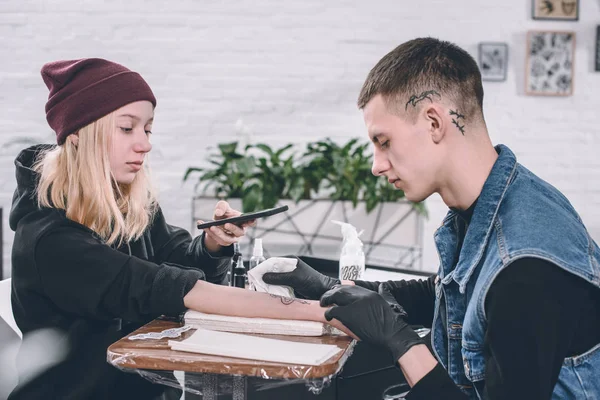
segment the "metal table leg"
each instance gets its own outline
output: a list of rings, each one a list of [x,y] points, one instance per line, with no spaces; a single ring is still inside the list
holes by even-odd
[[[235,376],[234,374],[233,378],[232,391],[232,400],[247,400],[247,377],[243,376]]]
[[[247,400],[247,388],[248,386],[247,377],[243,376],[229,375],[203,374],[195,375],[199,377],[199,382],[202,387],[195,386],[192,394],[184,386],[186,400],[198,399],[205,400],[222,400],[231,398],[233,400]],[[219,393],[219,380],[221,380],[221,384],[222,390],[229,391],[223,388],[229,388],[229,386],[225,384],[231,379],[231,397],[226,393]],[[202,394],[195,394],[199,392]],[[189,372],[187,375],[190,376]]]
[[[202,374],[202,391],[203,395],[202,400],[217,400],[218,394],[218,376],[211,374]]]

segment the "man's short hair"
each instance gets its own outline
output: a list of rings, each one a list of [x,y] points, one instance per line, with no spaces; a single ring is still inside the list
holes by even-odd
[[[361,90],[358,100],[358,106],[361,110],[374,96],[381,94],[390,108],[396,111],[405,111],[412,115],[412,110],[416,109],[420,101],[447,99],[458,108],[457,112],[464,115],[466,120],[483,119],[483,90],[480,71],[473,57],[464,50],[452,43],[432,38],[418,38],[401,44],[382,58],[370,72]]]

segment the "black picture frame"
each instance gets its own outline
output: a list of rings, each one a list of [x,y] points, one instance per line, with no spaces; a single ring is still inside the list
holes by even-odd
[[[580,0],[531,0],[532,8],[532,20],[539,20],[564,21],[570,22],[579,20],[580,4]],[[574,11],[574,17],[569,15]]]
[[[508,67],[509,56],[508,51],[508,44],[504,42],[480,42],[478,45],[478,62],[482,78],[483,81],[502,82],[506,80]]]

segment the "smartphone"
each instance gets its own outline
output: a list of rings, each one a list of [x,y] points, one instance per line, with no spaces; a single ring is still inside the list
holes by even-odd
[[[244,222],[277,214],[288,210],[290,208],[286,205],[284,206],[278,207],[249,213],[245,213],[238,216],[229,218],[205,222],[197,225],[197,229],[204,229],[213,226],[219,226],[224,224],[229,223],[240,225]]]

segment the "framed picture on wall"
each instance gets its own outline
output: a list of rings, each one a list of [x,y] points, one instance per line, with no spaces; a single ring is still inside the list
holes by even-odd
[[[478,44],[478,60],[483,81],[502,81],[506,80],[508,64],[508,45],[505,43],[483,42]]]
[[[535,20],[552,20],[575,21],[579,20],[579,0],[532,0],[532,18]]]
[[[575,43],[576,37],[575,32],[567,31],[529,31],[527,36],[526,75],[526,95],[544,95],[567,96],[573,94],[573,80]]]

